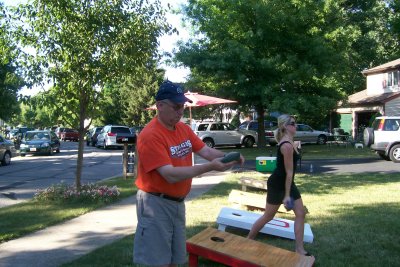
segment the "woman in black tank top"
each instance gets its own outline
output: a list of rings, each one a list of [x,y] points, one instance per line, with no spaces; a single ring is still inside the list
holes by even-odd
[[[296,132],[296,124],[294,116],[282,115],[278,118],[278,128],[276,138],[278,142],[277,153],[277,167],[268,179],[268,186],[267,201],[264,214],[255,222],[247,237],[254,240],[258,233],[264,226],[268,222],[273,219],[281,204],[284,204],[287,209],[293,209],[295,216],[295,221],[294,225],[296,248],[296,252],[302,255],[311,256],[304,248],[303,241],[304,233],[305,210],[300,193],[295,184],[294,179],[297,162],[300,156],[297,147],[294,143],[293,138]]]

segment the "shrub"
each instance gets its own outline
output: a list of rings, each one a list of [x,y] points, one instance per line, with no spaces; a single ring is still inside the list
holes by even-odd
[[[92,183],[85,184],[81,185],[80,190],[77,190],[75,185],[68,185],[62,182],[59,184],[53,185],[45,189],[38,190],[34,195],[34,199],[40,201],[50,201],[73,202],[103,202],[108,203],[113,201],[117,199],[120,194],[119,190],[116,186],[110,187],[104,185],[100,185]]]

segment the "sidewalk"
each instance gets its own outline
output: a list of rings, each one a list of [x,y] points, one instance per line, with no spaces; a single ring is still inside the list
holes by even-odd
[[[89,213],[65,222],[61,224],[50,227],[18,239],[7,242],[0,245],[0,266],[5,267],[24,267],[28,266],[53,267],[72,261],[100,247],[104,246],[135,232],[137,223],[136,218],[136,197],[132,196],[117,203]],[[226,173],[209,173],[193,179],[192,189],[186,200],[187,202],[208,191],[214,186],[224,180]]]

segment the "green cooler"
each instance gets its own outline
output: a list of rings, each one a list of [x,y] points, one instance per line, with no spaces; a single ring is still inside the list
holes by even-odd
[[[276,157],[256,157],[256,170],[260,172],[272,172],[275,170],[276,166]]]

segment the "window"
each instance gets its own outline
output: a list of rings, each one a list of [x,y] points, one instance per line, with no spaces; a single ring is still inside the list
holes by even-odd
[[[395,70],[397,71],[390,72],[386,75],[388,75],[387,82],[387,86],[390,87],[398,87],[399,85],[400,76],[399,78],[400,73],[399,70]]]
[[[206,131],[208,127],[208,124],[201,124],[199,125],[197,130],[200,131]]]
[[[129,128],[127,127],[112,127],[111,132],[119,134],[129,134],[131,133]]]
[[[210,128],[211,131],[216,131],[217,129],[217,124],[212,124]]]
[[[231,131],[232,131],[236,129],[235,126],[234,126],[231,124],[226,124],[224,125],[226,129],[224,130]]]
[[[400,72],[398,70],[394,72],[393,82],[393,86],[398,87],[399,85],[399,76]]]
[[[397,131],[399,129],[400,121],[400,120],[394,119],[387,119],[386,121],[385,119],[384,131]]]

